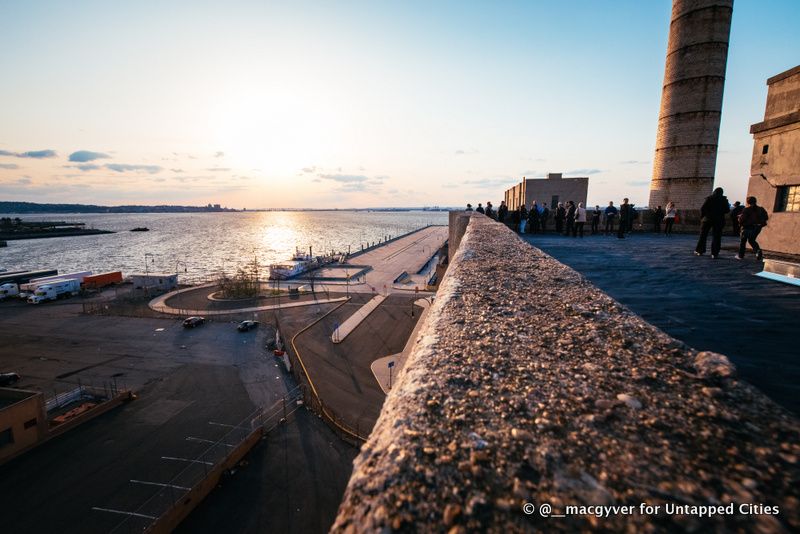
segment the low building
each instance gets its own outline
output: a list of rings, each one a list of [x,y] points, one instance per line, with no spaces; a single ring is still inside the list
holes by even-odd
[[[561,173],[548,173],[547,178],[531,179],[523,178],[522,182],[506,191],[504,199],[510,210],[516,210],[522,203],[529,207],[535,202],[540,205],[544,203],[552,209],[556,207],[559,202],[565,202],[571,200],[577,203],[582,202],[586,205],[588,190],[589,177],[580,177],[564,178]]]
[[[154,291],[168,291],[177,287],[178,283],[178,273],[135,273],[130,275],[135,290]]]
[[[28,449],[47,437],[48,431],[48,424],[43,396],[40,392],[6,388],[0,388],[0,465],[6,460]]]
[[[751,126],[750,131],[754,138],[754,143],[748,191],[748,196],[755,196],[759,204],[767,210],[770,218],[767,226],[759,236],[759,243],[765,250],[787,254],[800,255],[800,65],[767,79],[768,91],[764,120]]]

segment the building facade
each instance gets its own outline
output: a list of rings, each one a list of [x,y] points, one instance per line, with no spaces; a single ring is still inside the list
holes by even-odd
[[[8,388],[0,388],[0,464],[33,446],[46,437],[48,430],[48,423],[46,417],[45,406],[42,394],[39,392]]]
[[[580,202],[586,203],[588,191],[588,177],[580,177],[564,178],[561,173],[549,173],[545,179],[531,179],[523,178],[522,182],[505,191],[504,199],[510,210],[516,210],[522,203],[529,207],[535,202],[540,205],[543,203],[552,209],[556,207],[559,202],[574,201],[576,204]]]
[[[714,179],[733,0],[673,0],[668,46],[649,200],[649,207],[664,206],[671,200],[682,210],[699,210],[704,200],[712,191]]]
[[[748,191],[748,196],[755,196],[759,204],[767,210],[770,216],[768,225],[759,236],[759,243],[765,250],[789,254],[800,255],[800,65],[767,79],[768,91],[764,120],[751,126],[754,142]]]

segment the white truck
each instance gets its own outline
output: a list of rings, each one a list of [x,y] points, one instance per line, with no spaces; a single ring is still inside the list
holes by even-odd
[[[8,283],[0,285],[0,300],[3,300],[15,296],[19,295],[19,288],[17,284],[13,283]]]
[[[70,280],[77,280],[79,285],[83,282],[84,278],[92,275],[92,271],[85,271],[81,272],[67,273],[62,275],[58,275],[36,278],[31,280],[27,283],[21,284],[19,287],[19,298],[27,300],[40,286],[57,281]]]
[[[49,300],[53,300],[79,294],[80,289],[80,281],[73,279],[68,280],[58,280],[52,281],[38,287],[32,296],[28,296],[27,303],[36,304]]]

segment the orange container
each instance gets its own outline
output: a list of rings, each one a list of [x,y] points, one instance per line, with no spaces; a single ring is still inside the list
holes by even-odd
[[[122,275],[121,271],[110,272],[102,273],[85,277],[83,283],[85,288],[91,288],[95,289],[104,287],[113,284],[122,282]]]

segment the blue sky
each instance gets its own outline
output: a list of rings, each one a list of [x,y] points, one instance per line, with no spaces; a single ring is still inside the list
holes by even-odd
[[[455,205],[500,199],[505,188],[521,178],[552,172],[590,176],[590,204],[628,196],[640,206],[647,200],[671,6],[668,0],[576,2],[146,2],[0,2],[0,73],[0,198],[43,202],[126,203],[221,203],[236,207],[351,207],[407,205]],[[749,126],[763,117],[767,78],[800,63],[800,2],[793,0],[735,0],[716,181],[735,199],[745,195],[752,145]]]

